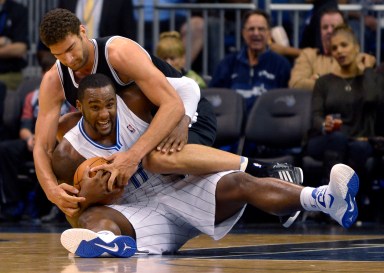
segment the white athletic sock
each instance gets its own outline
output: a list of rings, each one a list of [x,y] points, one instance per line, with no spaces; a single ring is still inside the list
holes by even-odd
[[[316,196],[311,195],[313,194],[315,189],[319,190],[323,190],[323,188],[327,188],[329,186],[322,186],[318,188],[306,187],[302,189],[300,196],[300,201],[303,208],[308,211],[321,211],[316,201]]]
[[[246,169],[248,164],[248,158],[246,157],[241,156],[240,162],[240,166],[239,170],[243,172],[245,172]]]

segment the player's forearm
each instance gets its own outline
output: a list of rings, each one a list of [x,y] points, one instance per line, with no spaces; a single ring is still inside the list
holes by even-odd
[[[148,128],[145,132],[138,140],[130,149],[129,152],[135,155],[136,161],[132,161],[136,163],[140,161],[160,143],[163,139],[167,137],[170,133],[182,119],[184,116],[184,106],[180,103],[175,104],[165,104],[159,108]]]
[[[35,169],[38,180],[48,199],[52,202],[53,198],[51,195],[52,189],[55,188],[58,184],[57,180],[52,170],[51,163],[51,159],[47,152],[42,149],[39,145],[35,145],[34,151],[33,152]]]

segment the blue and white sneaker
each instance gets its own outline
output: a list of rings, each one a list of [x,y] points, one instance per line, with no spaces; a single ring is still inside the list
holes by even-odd
[[[357,195],[359,187],[359,178],[353,169],[346,165],[342,164],[337,164],[332,167],[330,175],[330,181],[328,185],[317,188],[312,192],[312,196],[316,201],[317,205],[323,212],[328,214],[345,228],[349,228],[356,221],[358,214],[358,209],[355,197]]]
[[[80,257],[88,258],[101,257],[99,256],[110,255],[116,257],[127,258],[133,256],[137,249],[136,243],[134,239],[128,236],[117,236],[109,231],[99,231],[97,233],[87,229],[73,228],[64,231],[61,236],[61,244],[70,252]]]

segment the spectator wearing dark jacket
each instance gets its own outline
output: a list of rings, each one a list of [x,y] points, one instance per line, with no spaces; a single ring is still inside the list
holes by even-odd
[[[263,11],[259,10],[253,10],[246,13],[243,18],[243,23],[242,34],[245,44],[240,52],[233,53],[225,57],[217,67],[210,83],[210,87],[221,87],[233,89],[244,97],[246,104],[246,113],[248,113],[258,96],[271,89],[287,87],[290,74],[291,66],[289,62],[286,58],[271,51],[268,47],[268,42],[270,38],[270,30],[269,15]]]

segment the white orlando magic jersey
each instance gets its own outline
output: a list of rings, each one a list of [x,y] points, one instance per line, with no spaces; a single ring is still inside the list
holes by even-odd
[[[170,175],[153,174],[143,169],[140,163],[138,170],[131,178],[125,189],[122,197],[109,207],[118,211],[125,216],[132,225],[135,231],[138,250],[154,254],[168,253],[177,251],[187,241],[202,232],[218,240],[227,234],[243,213],[244,208],[228,219],[217,225],[215,224],[216,202],[216,185],[221,178],[232,171],[199,176],[188,175],[188,176],[174,174]],[[87,136],[82,125],[83,119],[64,136],[83,157],[87,158],[98,156],[106,157],[116,152],[122,152],[128,150],[147,128],[148,124],[140,119],[129,110],[122,99],[118,96],[117,105],[118,112],[117,119],[116,145],[109,147],[97,144]]]
[[[117,100],[116,141],[114,146],[107,146],[101,145],[93,141],[85,132],[83,124],[83,116],[79,121],[76,126],[66,133],[64,137],[70,142],[74,149],[86,159],[97,156],[103,157],[107,157],[117,152],[123,152],[128,150],[138,139],[145,131],[149,125],[149,124],[138,117],[129,109],[121,98],[117,95]],[[145,171],[140,163],[138,167],[138,171],[131,177],[130,182],[137,188],[152,175],[150,172]]]
[[[117,94],[117,100],[116,141],[115,145],[111,146],[107,146],[101,145],[93,141],[86,133],[83,126],[83,116],[76,126],[66,133],[64,137],[71,143],[75,150],[79,152],[81,155],[87,159],[96,156],[107,157],[117,152],[123,152],[128,150],[139,138],[148,127],[150,125],[139,118],[127,107],[122,99]]]

